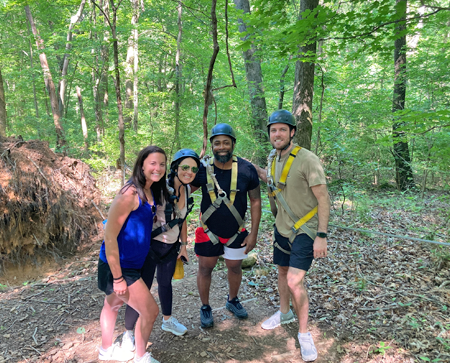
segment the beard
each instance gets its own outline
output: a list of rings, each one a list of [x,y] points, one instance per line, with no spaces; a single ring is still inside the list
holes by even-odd
[[[281,145],[277,147],[275,147],[274,143],[271,142],[272,146],[277,150],[284,150],[290,145],[291,141],[291,139],[288,140],[284,143]]]
[[[227,155],[220,155],[217,153],[213,153],[214,157],[219,163],[223,163],[224,164],[228,162],[232,157],[232,151],[230,151],[225,154]]]

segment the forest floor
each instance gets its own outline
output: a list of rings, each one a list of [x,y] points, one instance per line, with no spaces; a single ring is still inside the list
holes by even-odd
[[[450,362],[450,248],[334,228],[330,229],[328,258],[314,261],[306,280],[310,298],[310,316],[309,327],[319,352],[318,362]],[[96,362],[101,338],[99,321],[104,295],[97,287],[96,270],[101,239],[97,239],[81,253],[59,262],[49,262],[38,267],[28,266],[8,272],[0,278],[0,362],[65,362],[69,363]],[[226,267],[220,262],[213,274],[211,297],[215,326],[211,329],[201,329],[199,318],[200,301],[196,285],[197,264],[192,245],[188,246],[190,264],[185,266],[185,279],[174,281],[174,316],[189,329],[185,336],[177,337],[161,330],[161,315],[157,320],[150,338],[149,349],[161,363],[206,362],[228,363],[237,362],[302,362],[297,336],[298,322],[269,331],[262,330],[260,324],[277,310],[278,304],[276,267],[272,263],[271,216],[264,212],[257,248],[258,256],[256,265],[244,272],[239,296],[249,314],[248,320],[239,321],[224,307],[228,291]],[[375,198],[369,197],[357,207],[348,203],[334,202],[332,224],[349,226],[448,242],[448,225],[450,206],[448,195],[431,193],[423,198],[399,198],[386,193]],[[123,307],[116,325],[115,336],[119,338],[124,330]],[[158,302],[156,280],[151,291]]]

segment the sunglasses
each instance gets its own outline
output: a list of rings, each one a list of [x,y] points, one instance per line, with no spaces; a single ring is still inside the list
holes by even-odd
[[[196,174],[199,170],[199,168],[195,166],[191,167],[188,165],[181,165],[178,167],[180,167],[182,171],[188,171],[189,169],[193,170],[191,171]]]

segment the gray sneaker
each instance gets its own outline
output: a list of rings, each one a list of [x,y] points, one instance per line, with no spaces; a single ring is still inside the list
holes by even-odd
[[[122,342],[121,347],[126,350],[130,351],[134,351],[135,349],[135,342],[134,333],[132,330],[129,330],[125,331],[122,337]]]
[[[151,356],[151,353],[147,352],[139,359],[135,358],[134,358],[133,362],[136,363],[161,363],[155,359]]]
[[[177,321],[177,319],[172,316],[167,320],[163,320],[162,327],[161,325],[162,330],[173,333],[175,335],[180,336],[184,335],[187,331],[187,328],[183,325]]]
[[[134,355],[134,353],[128,350],[126,350],[122,348],[116,343],[111,346],[107,349],[103,349],[100,345],[99,350],[99,354],[98,359],[103,361],[104,360],[124,361],[128,361],[132,359]]]
[[[302,358],[304,361],[308,362],[316,360],[318,356],[316,347],[315,346],[311,335],[308,331],[308,333],[298,333],[298,338],[301,350]]]
[[[287,324],[292,322],[296,320],[293,313],[291,309],[287,314],[284,314],[279,310],[274,314],[268,319],[262,323],[261,328],[267,330],[271,330],[276,328],[282,324]]]

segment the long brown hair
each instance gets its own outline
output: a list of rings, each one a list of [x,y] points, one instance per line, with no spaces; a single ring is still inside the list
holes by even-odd
[[[153,153],[160,153],[164,155],[167,163],[167,158],[166,154],[163,149],[158,146],[150,145],[140,151],[134,165],[131,178],[127,182],[122,188],[120,192],[123,194],[130,186],[134,186],[139,196],[143,202],[148,202],[147,198],[144,192],[144,188],[146,183],[146,178],[142,170],[144,162],[149,155]],[[155,204],[162,205],[162,200],[167,199],[168,193],[166,183],[166,170],[162,178],[157,182],[152,183],[150,188],[153,193],[154,200]]]

